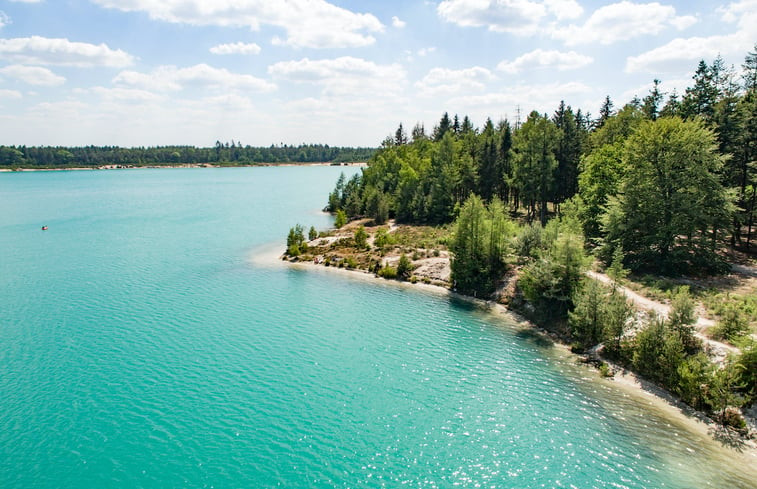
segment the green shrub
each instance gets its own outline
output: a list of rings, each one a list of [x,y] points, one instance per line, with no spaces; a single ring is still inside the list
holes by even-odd
[[[413,267],[409,258],[403,253],[400,257],[397,267],[397,274],[399,278],[404,279],[409,277]]]
[[[396,268],[389,266],[384,266],[379,270],[378,275],[383,278],[388,279],[396,279],[398,275],[397,270]]]
[[[725,339],[732,341],[744,336],[749,332],[749,324],[747,318],[739,307],[732,303],[728,303],[721,312],[721,319],[713,330],[712,333],[715,338],[721,339]]]
[[[354,239],[355,247],[359,249],[363,249],[367,248],[367,238],[368,236],[365,230],[364,226],[360,225],[354,233]]]

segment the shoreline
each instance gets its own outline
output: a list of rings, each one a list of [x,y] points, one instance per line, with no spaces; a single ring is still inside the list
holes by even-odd
[[[757,463],[757,440],[739,438],[737,442],[729,441],[727,432],[711,418],[687,405],[662,388],[640,377],[627,369],[616,368],[616,373],[611,377],[602,377],[597,369],[589,366],[585,356],[571,352],[570,347],[546,330],[502,304],[461,294],[441,285],[385,279],[365,270],[330,267],[308,261],[300,261],[292,262],[282,259],[285,250],[282,246],[270,244],[250,251],[249,262],[259,266],[273,267],[282,266],[323,273],[334,273],[376,284],[380,281],[389,286],[417,290],[439,296],[452,298],[474,304],[490,313],[512,321],[524,329],[532,331],[547,339],[560,355],[571,359],[591,375],[590,381],[606,387],[619,390],[660,414],[670,421],[734,454],[744,458],[744,462]]]
[[[362,162],[348,162],[342,163],[320,162],[314,162],[310,163],[306,162],[268,162],[266,163],[256,163],[233,165],[207,163],[189,164],[144,165],[106,165],[94,167],[79,167],[45,168],[19,167],[14,169],[10,168],[0,168],[0,173],[28,172],[67,171],[85,171],[108,170],[164,169],[211,168],[244,168],[267,167],[300,167],[304,166],[323,167],[329,166],[362,167],[366,167],[368,163]]]

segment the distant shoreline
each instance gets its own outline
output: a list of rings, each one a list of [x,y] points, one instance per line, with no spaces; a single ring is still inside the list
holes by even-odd
[[[367,166],[367,162],[344,162],[340,163],[322,162],[272,162],[268,163],[234,164],[214,164],[210,163],[192,164],[141,165],[108,165],[93,167],[69,167],[47,168],[22,167],[16,168],[0,168],[0,172],[28,172],[51,171],[85,171],[108,170],[139,169],[167,169],[208,168],[242,168],[265,167],[302,167],[306,166],[321,167],[332,166],[336,167],[340,166],[349,167],[363,167]]]

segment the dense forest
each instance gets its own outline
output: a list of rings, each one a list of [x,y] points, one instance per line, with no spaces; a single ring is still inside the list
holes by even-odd
[[[724,308],[718,323],[708,334],[741,347],[740,353],[713,364],[701,339],[696,335],[694,303],[687,287],[676,290],[669,317],[638,317],[618,287],[627,273],[651,271],[668,275],[721,273],[729,269],[725,252],[730,248],[753,253],[757,183],[757,51],[747,54],[741,75],[718,59],[698,63],[692,84],[682,94],[661,92],[658,79],[644,99],[635,98],[617,109],[608,95],[595,118],[562,102],[551,115],[531,112],[525,121],[486,121],[482,128],[475,128],[469,118],[445,114],[429,134],[420,123],[408,134],[401,123],[393,136],[387,138],[362,173],[348,180],[341,176],[329,197],[328,206],[340,219],[371,218],[377,225],[393,217],[399,222],[449,226],[453,289],[482,298],[500,286],[507,271],[516,269],[517,287],[526,303],[521,310],[540,324],[556,330],[578,351],[593,350],[663,386],[694,407],[714,414],[722,423],[744,430],[744,421],[734,408],[757,400],[757,344],[750,337],[750,312],[731,305]],[[607,287],[585,275],[591,263],[602,262],[614,282]]]
[[[332,163],[355,162],[364,162],[374,155],[375,149],[367,148],[331,147],[327,145],[273,145],[269,147],[258,147],[246,146],[232,140],[230,144],[217,141],[214,147],[173,146],[138,148],[124,148],[111,146],[53,147],[0,146],[0,168],[54,168],[77,167],[172,165],[193,164],[203,164],[240,165],[260,163],[304,163],[327,162]]]
[[[408,134],[401,123],[393,136],[386,139],[361,175],[338,181],[327,206],[332,211],[343,210],[349,218],[368,216],[382,222],[390,216],[407,223],[442,224],[454,221],[471,194],[479,196],[486,205],[498,199],[512,215],[523,215],[528,222],[539,221],[543,227],[551,217],[562,216],[567,207],[581,223],[584,236],[607,262],[619,246],[625,252],[625,264],[634,269],[663,267],[668,272],[714,272],[722,266],[718,252],[724,242],[750,252],[754,247],[755,207],[757,195],[757,53],[747,55],[741,78],[718,57],[710,64],[701,60],[693,77],[693,84],[682,95],[661,93],[658,79],[644,99],[635,98],[616,110],[609,96],[604,100],[597,119],[562,102],[552,115],[531,112],[525,121],[486,121],[483,128],[475,128],[469,118],[444,115],[429,135],[420,123]]]

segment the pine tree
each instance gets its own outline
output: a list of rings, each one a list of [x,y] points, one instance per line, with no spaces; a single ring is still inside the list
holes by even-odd
[[[643,100],[642,111],[647,118],[651,120],[656,120],[659,114],[660,106],[664,94],[659,91],[660,80],[656,78],[653,82],[653,87],[648,95]]]
[[[613,115],[613,104],[611,100],[609,95],[607,95],[599,111],[600,116],[595,125],[597,129],[598,128],[602,127],[607,120]]]

